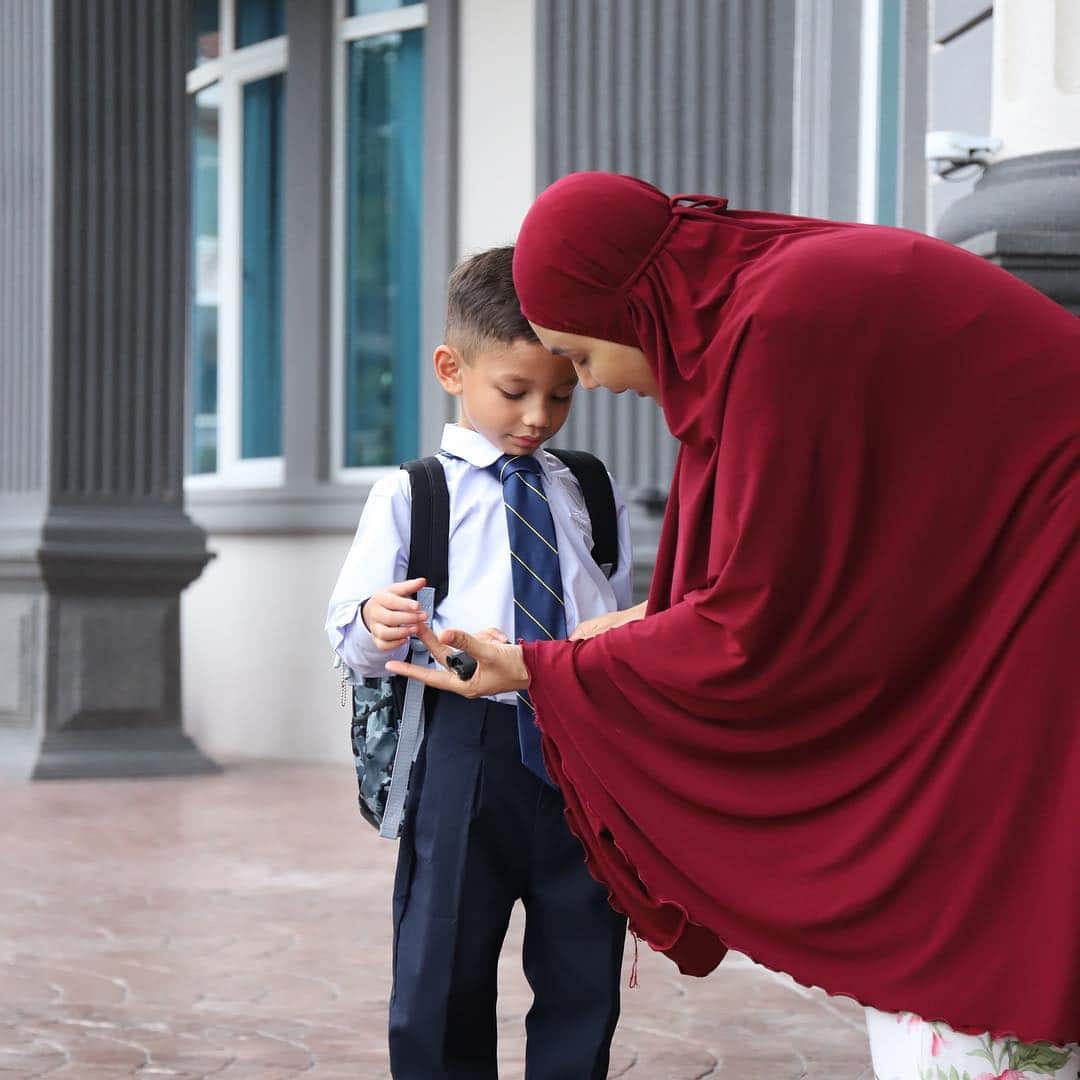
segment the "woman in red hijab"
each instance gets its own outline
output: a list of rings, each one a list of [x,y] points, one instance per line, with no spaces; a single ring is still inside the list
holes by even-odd
[[[470,683],[429,669],[425,681],[474,696],[528,686],[543,735],[545,758],[592,868],[637,933],[691,974],[706,975],[732,947],[765,965],[887,1013],[908,1013],[964,1031],[1066,1044],[1080,1037],[1080,320],[987,261],[915,232],[728,210],[722,198],[666,195],[630,177],[584,172],[560,180],[537,199],[522,225],[513,268],[522,308],[544,345],[573,359],[582,383],[655,396],[680,446],[646,616],[585,640],[498,647],[452,631],[434,649],[467,648],[481,663]],[[1063,1058],[991,1058],[993,1066],[1056,1076]]]

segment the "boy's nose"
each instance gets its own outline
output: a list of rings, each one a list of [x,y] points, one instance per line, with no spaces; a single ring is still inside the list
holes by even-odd
[[[600,385],[587,369],[579,368],[577,372],[579,383],[584,389],[591,390],[596,388]]]
[[[539,429],[543,429],[549,426],[549,421],[548,410],[544,407],[537,404],[527,409],[523,417],[524,424],[529,427]]]

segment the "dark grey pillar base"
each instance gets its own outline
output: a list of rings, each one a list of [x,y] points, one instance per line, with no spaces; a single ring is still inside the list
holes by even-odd
[[[0,776],[14,780],[93,779],[183,776],[219,773],[221,767],[204,755],[190,738],[180,731],[168,728],[142,728],[97,729],[90,731],[50,731],[43,736],[29,730],[0,732]]]
[[[0,776],[29,779],[183,775],[218,771],[182,731],[180,692],[180,594],[210,560],[204,533],[176,508],[157,507],[147,511],[128,509],[124,516],[92,508],[55,511],[36,527],[28,519],[0,532],[0,671],[6,677],[0,680]]]
[[[995,262],[1075,313],[1080,314],[1080,147],[1010,159],[989,168],[972,193],[949,208],[938,225],[938,236]]]

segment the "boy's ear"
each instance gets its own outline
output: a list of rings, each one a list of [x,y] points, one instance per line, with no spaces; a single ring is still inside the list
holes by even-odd
[[[444,343],[440,345],[435,349],[433,357],[433,365],[436,377],[445,391],[456,396],[461,394],[462,390],[461,369],[465,363],[460,351]]]

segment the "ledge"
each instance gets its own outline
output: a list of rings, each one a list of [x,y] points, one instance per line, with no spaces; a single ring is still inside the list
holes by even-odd
[[[335,533],[354,533],[372,482],[328,484],[314,488],[203,488],[187,490],[186,509],[192,520],[209,534],[257,535]],[[635,549],[643,542],[654,553],[665,501],[663,493],[650,490],[632,494],[628,501],[631,511]]]
[[[193,520],[208,533],[249,535],[354,532],[363,506],[373,484],[368,483],[325,485],[314,488],[205,488],[189,490],[186,495],[186,509]]]

